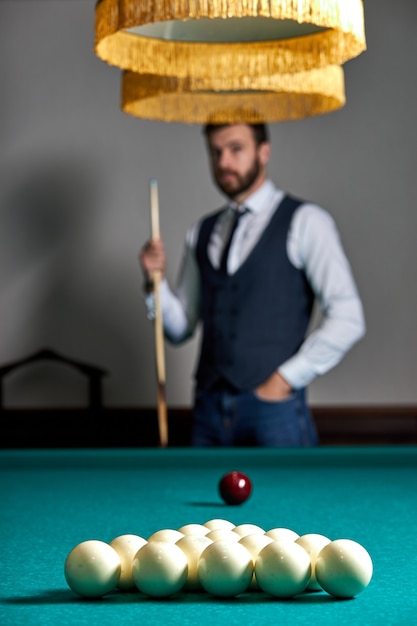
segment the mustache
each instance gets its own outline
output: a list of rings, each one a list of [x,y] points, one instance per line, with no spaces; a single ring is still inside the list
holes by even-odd
[[[225,169],[218,169],[217,172],[218,175],[228,175],[237,176],[237,173],[231,170]]]

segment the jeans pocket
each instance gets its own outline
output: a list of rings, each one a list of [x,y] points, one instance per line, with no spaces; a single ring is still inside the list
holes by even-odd
[[[264,398],[257,393],[254,389],[251,393],[256,400],[263,403],[270,404],[285,404],[291,402],[295,400],[296,394],[292,391],[284,398],[278,399]]]

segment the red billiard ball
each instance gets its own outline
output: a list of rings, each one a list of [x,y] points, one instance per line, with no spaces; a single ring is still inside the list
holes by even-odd
[[[220,480],[218,486],[220,496],[228,505],[237,505],[246,501],[252,493],[252,484],[248,476],[241,472],[237,471],[232,471],[225,474]]]

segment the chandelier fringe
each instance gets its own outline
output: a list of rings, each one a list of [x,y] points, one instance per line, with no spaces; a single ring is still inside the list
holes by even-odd
[[[277,42],[259,42],[255,44],[243,43],[221,44],[198,44],[167,42],[149,38],[145,41],[131,34],[117,33],[112,37],[102,41],[101,51],[107,59],[112,59],[111,65],[141,73],[152,73],[177,77],[209,77],[220,72],[225,78],[232,79],[236,74],[242,76],[248,73],[255,75],[296,72],[332,65],[342,65],[352,57],[352,50],[356,50],[356,57],[363,49],[357,46],[354,39],[341,38],[339,32],[327,31],[317,35]]]
[[[141,118],[169,122],[205,124],[209,121],[213,123],[234,123],[280,122],[307,118],[339,109],[345,104],[345,89],[343,68],[336,66],[330,66],[323,69],[266,77],[235,79],[232,84],[220,78],[209,80],[189,77],[185,79],[164,76],[139,74],[125,70],[122,75],[121,108],[123,112]]]
[[[237,74],[241,76],[250,73],[254,75],[296,72],[332,65],[341,65],[362,53],[366,48],[362,0],[287,0],[279,2],[275,0],[183,0],[151,2],[143,0],[101,0],[96,4],[95,25],[95,53],[103,60],[122,69],[141,73],[177,77],[208,77],[220,72],[228,80]],[[200,42],[178,41],[137,35],[125,29],[172,20],[225,19],[241,17],[260,17],[278,20],[292,20],[301,24],[310,24],[324,29],[303,36],[271,41],[234,42]]]
[[[281,20],[291,20],[301,23],[308,23],[327,28],[334,28],[347,32],[355,32],[359,36],[363,36],[364,32],[363,21],[363,0],[202,0],[161,0],[154,2],[147,0],[99,0],[96,7],[96,11],[113,17],[113,24],[117,28],[127,28],[141,24],[145,24],[175,20],[192,20],[204,18],[215,19],[220,18],[263,17]]]

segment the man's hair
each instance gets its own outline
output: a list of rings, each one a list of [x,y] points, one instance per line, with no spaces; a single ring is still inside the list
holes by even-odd
[[[251,128],[257,145],[267,142],[269,142],[269,131],[267,125],[264,123],[248,123],[244,122],[244,124]],[[219,129],[234,125],[234,123],[226,124],[221,124],[207,123],[203,128],[203,133],[208,139],[212,133]]]

